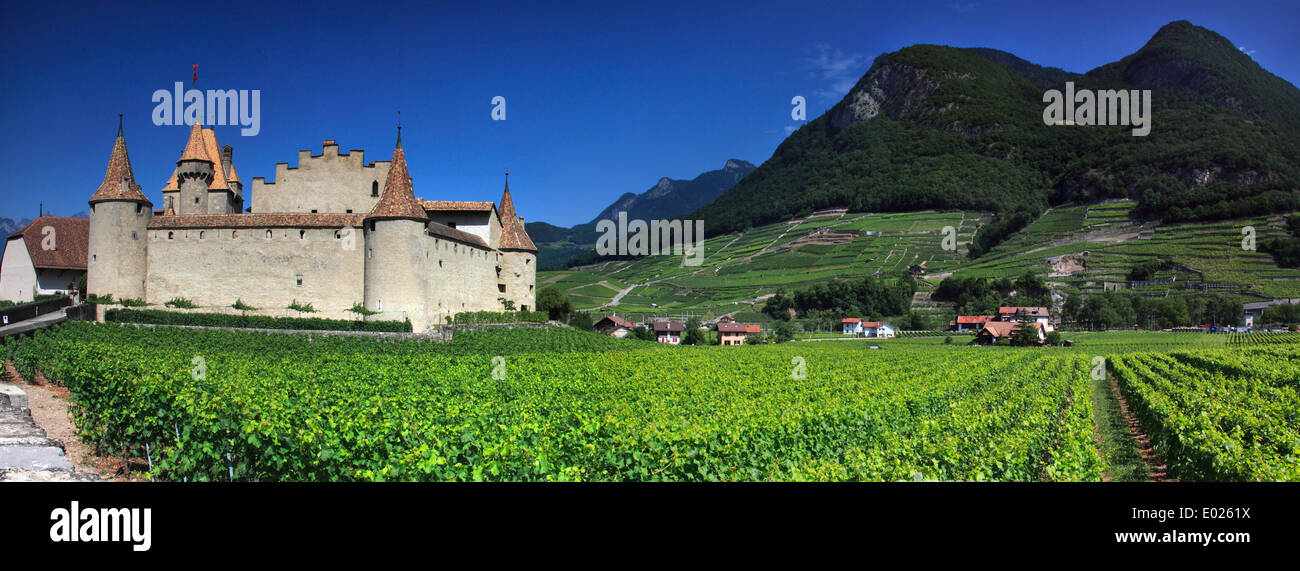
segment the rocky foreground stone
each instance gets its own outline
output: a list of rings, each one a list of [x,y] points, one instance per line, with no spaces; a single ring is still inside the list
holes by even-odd
[[[46,433],[32,418],[28,407],[26,394],[14,385],[0,385],[0,481],[93,481],[101,479],[96,475],[77,471],[64,453],[64,444],[59,440],[46,437]]]

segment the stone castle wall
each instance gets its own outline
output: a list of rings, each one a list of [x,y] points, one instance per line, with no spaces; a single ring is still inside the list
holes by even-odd
[[[116,299],[141,299],[145,297],[145,277],[147,273],[147,228],[152,212],[148,205],[126,202],[100,202],[91,206],[89,234],[95,238],[88,243],[87,263],[88,267],[87,282],[88,293],[99,295],[111,294]]]
[[[354,233],[354,249],[346,249],[347,241],[336,237],[337,230],[328,228],[212,228],[204,229],[149,230],[148,235],[148,272],[146,301],[160,305],[176,297],[184,297],[203,307],[218,310],[228,308],[238,299],[264,311],[279,312],[295,300],[313,305],[319,312],[310,316],[343,319],[356,317],[345,311],[364,299],[364,265],[365,237],[362,232]]]

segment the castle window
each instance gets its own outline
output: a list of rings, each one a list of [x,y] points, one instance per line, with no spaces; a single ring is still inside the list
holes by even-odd
[[[198,204],[200,202],[200,198],[199,197],[195,197],[195,201],[194,199],[195,204]]]
[[[168,232],[168,240],[170,240],[174,239],[174,232]]]
[[[353,211],[352,209],[348,209],[347,208],[346,213],[351,214],[353,213]]]
[[[529,312],[529,306],[525,305],[521,305],[521,311],[527,312],[528,310]]]
[[[367,251],[368,258],[374,259],[373,258],[373,248],[368,248]]]
[[[132,231],[131,234],[132,240],[138,240],[138,236],[136,231]]]
[[[299,234],[300,240],[305,239],[305,230],[300,230]]]
[[[334,237],[337,239],[341,239],[341,232],[342,231],[336,230],[334,234]]]
[[[498,291],[501,293],[505,293],[506,289],[506,288],[505,284],[498,284]]]
[[[238,237],[238,232],[236,231],[232,231],[232,239],[237,239]]]
[[[205,238],[205,233],[204,231],[200,231],[199,234],[199,239],[202,240]]]
[[[534,286],[532,285],[530,285],[529,288],[529,293],[532,294],[534,290]]]
[[[300,288],[303,284],[303,275],[301,274],[296,274],[295,279],[295,285]]]
[[[143,205],[137,205],[136,210],[137,217],[138,216],[143,214],[145,209],[144,209]]]
[[[378,181],[372,182],[371,197],[378,197],[379,193]]]
[[[317,209],[312,209],[310,212],[314,214],[319,212],[318,211]]]
[[[268,229],[266,232],[266,239],[268,240],[272,239],[273,235],[272,230]]]

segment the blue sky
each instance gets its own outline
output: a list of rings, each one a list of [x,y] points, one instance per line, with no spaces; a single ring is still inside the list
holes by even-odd
[[[797,123],[790,118],[792,96],[806,96],[810,120],[840,99],[878,55],[917,43],[1000,48],[1039,64],[1083,72],[1137,50],[1162,24],[1182,18],[1216,31],[1241,46],[1267,70],[1300,85],[1300,45],[1295,28],[1300,12],[1294,2],[1075,2],[1056,7],[1048,3],[949,0],[934,2],[766,2],[548,3],[332,4],[222,3],[194,13],[174,3],[68,6],[27,3],[9,6],[0,25],[0,143],[0,217],[32,217],[40,201],[60,216],[80,211],[102,179],[121,111],[137,180],[155,203],[185,143],[185,126],[154,126],[152,92],[191,78],[191,65],[199,64],[199,89],[261,89],[261,132],[242,137],[237,126],[216,127],[219,140],[234,147],[234,161],[247,185],[255,175],[273,178],[275,162],[295,163],[299,148],[319,152],[322,139],[337,139],[342,149],[363,148],[369,161],[390,158],[398,109],[405,125],[403,140],[417,193],[426,199],[497,200],[505,168],[510,168],[515,205],[527,219],[569,225],[587,221],[623,192],[642,192],[663,176],[687,179],[737,157],[760,165]],[[494,96],[506,97],[506,121],[490,119]]]

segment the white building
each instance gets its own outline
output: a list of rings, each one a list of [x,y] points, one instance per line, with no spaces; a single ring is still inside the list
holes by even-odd
[[[87,249],[90,221],[82,219],[42,216],[9,237],[0,266],[0,299],[16,302],[32,302],[36,296],[65,293],[73,289],[87,272]]]

